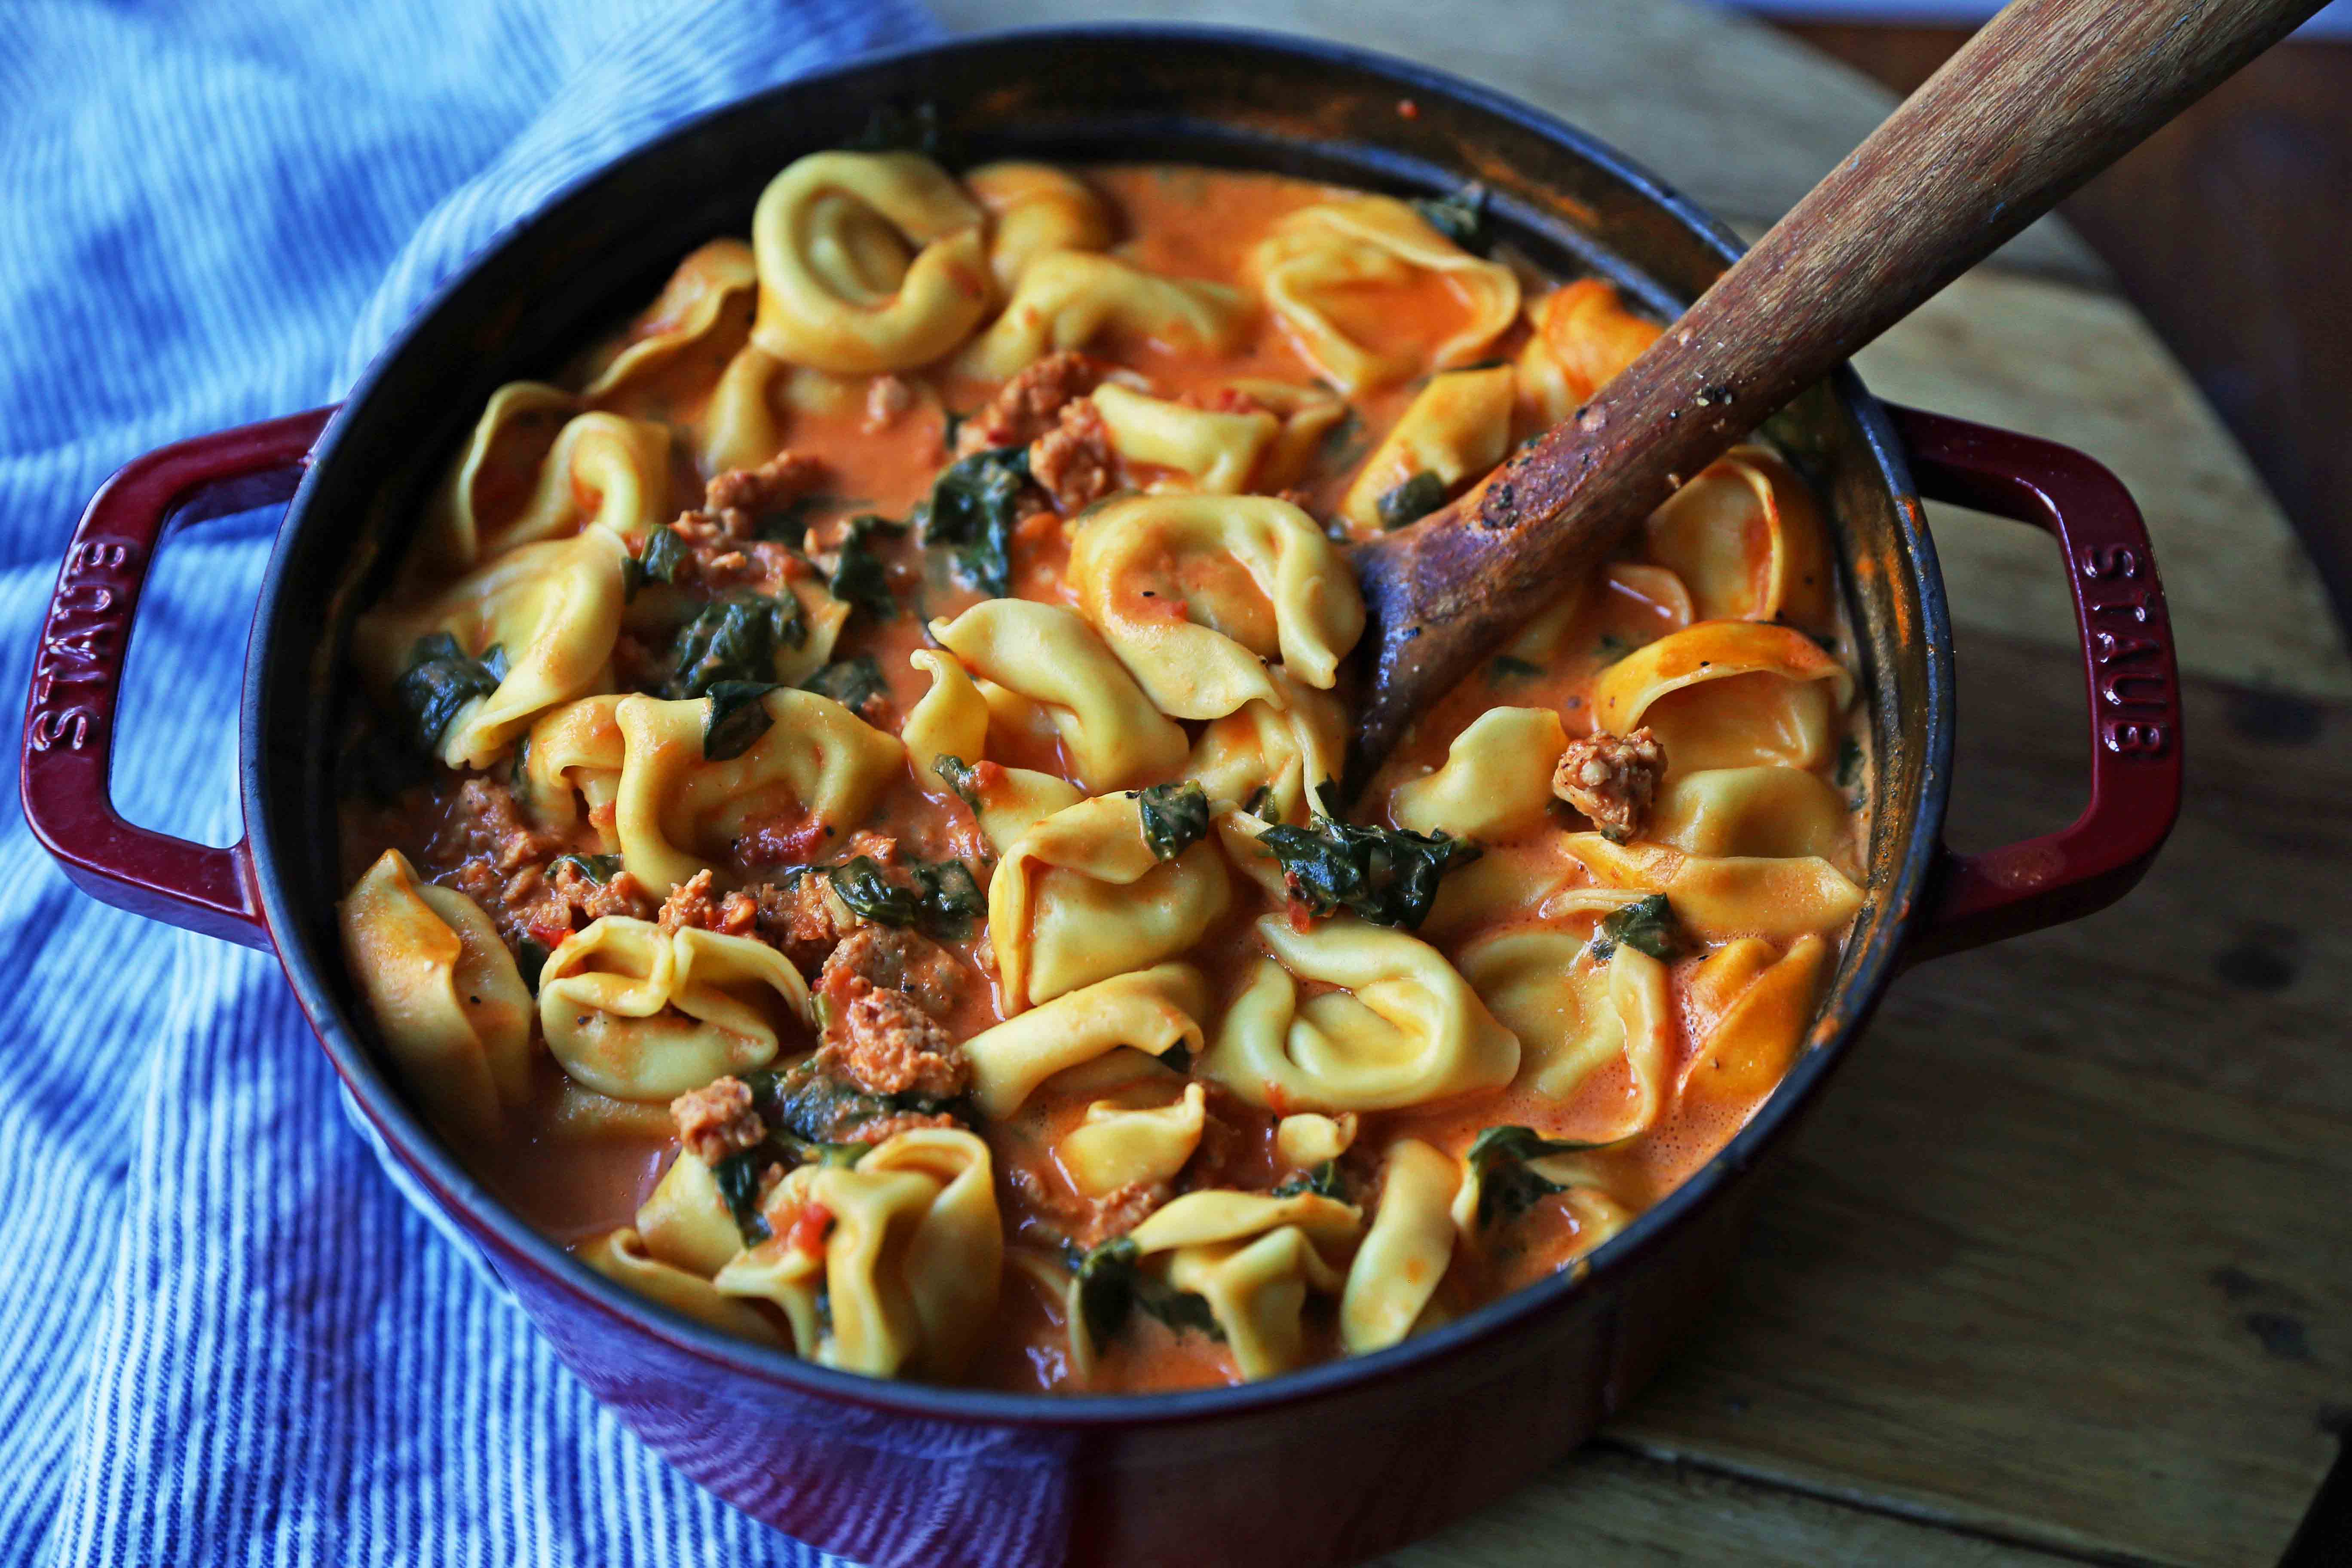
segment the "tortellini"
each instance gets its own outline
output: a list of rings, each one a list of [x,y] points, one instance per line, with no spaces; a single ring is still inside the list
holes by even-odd
[[[919,648],[909,656],[911,664],[929,676],[932,685],[908,714],[900,736],[919,781],[927,791],[943,795],[960,792],[940,770],[940,759],[950,758],[972,767],[962,788],[992,847],[1001,854],[1037,822],[1081,800],[1079,788],[1056,775],[1031,770],[982,764],[987,746],[990,710],[974,681],[950,654]]]
[[[1277,416],[1280,422],[1274,437],[1257,460],[1253,486],[1259,492],[1276,491],[1303,479],[1325,442],[1349,416],[1347,402],[1326,389],[1264,378],[1244,377],[1227,383],[1228,389]]]
[[[1158,496],[1110,501],[1076,528],[1067,575],[1087,618],[1159,710],[1179,719],[1223,718],[1252,700],[1281,701],[1265,666],[1278,653],[1285,672],[1314,688],[1332,687],[1339,663],[1361,634],[1366,612],[1350,566],[1302,510],[1278,498]]]
[[[1341,502],[1339,514],[1360,531],[1370,531],[1414,518],[1383,516],[1383,499],[1423,475],[1432,476],[1439,492],[1429,506],[1494,467],[1508,450],[1513,406],[1512,373],[1507,365],[1450,372],[1432,377],[1360,469]]]
[[[1784,954],[1757,938],[1737,940],[1708,954],[1691,977],[1686,994],[1694,1047],[1678,1089],[1685,1103],[1747,1108],[1760,1100],[1782,1079],[1795,1058],[1812,1017],[1830,956],[1829,943],[1820,935],[1807,935],[1791,943]]]
[[[745,752],[727,761],[711,761],[704,753],[710,699],[667,701],[638,694],[622,699],[614,712],[624,741],[624,758],[614,802],[615,831],[625,868],[649,888],[666,890],[712,867],[751,825],[786,817],[811,830],[855,822],[900,773],[906,752],[898,740],[869,726],[841,704],[812,692],[778,688],[761,697],[771,725]]]
[[[1283,427],[1276,415],[1261,408],[1243,411],[1208,409],[1146,395],[1113,383],[1105,383],[1092,396],[1118,457],[1129,465],[1148,465],[1171,470],[1183,478],[1179,485],[1154,484],[1153,489],[1172,488],[1217,494],[1236,494],[1246,488],[1261,457]]]
[[[1633,1211],[1612,1192],[1609,1175],[1594,1153],[1570,1152],[1528,1159],[1526,1169],[1560,1191],[1554,1201],[1576,1224],[1576,1254],[1588,1252],[1610,1239],[1633,1220]],[[1484,1180],[1481,1173],[1465,1162],[1451,1210],[1459,1246],[1474,1254],[1486,1250],[1491,1238],[1481,1216]]]
[[[516,547],[464,576],[420,605],[383,605],[360,616],[354,630],[354,657],[380,691],[389,693],[415,658],[419,639],[446,632],[465,656],[481,661],[498,648],[505,672],[493,691],[467,700],[450,718],[440,738],[439,758],[448,767],[486,769],[542,713],[553,706],[606,687],[624,605],[626,548],[615,533],[593,528],[570,538]]]
[[[1146,968],[1194,945],[1232,903],[1231,879],[1217,844],[1202,840],[1169,860],[1160,860],[1143,837],[1139,803],[1132,795],[1089,797],[1038,823],[1005,851],[988,891],[989,931],[1006,1005],[1018,1009],[1128,971]]]
[[[724,350],[724,359],[741,347],[751,321],[748,306],[755,297],[758,280],[753,247],[740,239],[720,238],[698,247],[682,261],[660,294],[621,337],[589,360],[582,398],[593,403],[613,397],[641,382],[657,380],[677,361],[707,343]]]
[[[1391,196],[1362,195],[1298,209],[1281,219],[1252,253],[1250,264],[1270,309],[1317,369],[1344,394],[1351,395],[1404,380],[1432,366],[1449,367],[1469,361],[1513,323],[1521,304],[1518,279],[1507,267],[1471,256],[1430,226],[1409,205]],[[1461,302],[1463,318],[1457,330],[1420,354],[1386,353],[1351,340],[1333,319],[1324,297],[1337,291],[1412,283],[1417,274],[1437,274]]]
[[[651,1255],[641,1234],[625,1226],[583,1244],[575,1254],[584,1265],[640,1296],[710,1327],[761,1344],[780,1344],[781,1337],[758,1310],[719,1292],[708,1279]]]
[[[1807,488],[1779,458],[1760,447],[1742,447],[1706,468],[1652,513],[1645,525],[1645,552],[1653,562],[1674,572],[1688,588],[1696,615],[1702,619],[1779,620],[1810,630],[1825,630],[1830,623],[1831,571],[1819,511]]]
[[[866,374],[908,369],[940,358],[961,343],[983,317],[994,295],[984,248],[983,212],[936,163],[918,153],[834,152],[804,155],[778,174],[762,193],[751,223],[759,280],[759,305],[751,340],[761,350],[781,361],[838,374]]]
[[[1660,335],[1661,328],[1627,311],[1614,288],[1601,279],[1577,279],[1548,295],[1530,311],[1535,330],[1516,361],[1518,395],[1528,422],[1540,429],[1565,419],[1641,354]]]
[[[1253,1104],[1292,1110],[1373,1111],[1418,1105],[1508,1084],[1520,1067],[1520,1045],[1441,953],[1410,935],[1345,917],[1301,932],[1285,916],[1265,916],[1255,922],[1258,939],[1274,955],[1255,963],[1241,994],[1230,1005],[1200,1068]],[[1301,1000],[1299,979],[1334,987]]]
[[[1601,672],[1592,690],[1596,726],[1616,735],[1647,725],[1664,744],[1670,779],[1700,770],[1775,764],[1809,769],[1825,764],[1833,750],[1836,720],[1853,698],[1853,679],[1847,669],[1800,630],[1751,621],[1702,621],[1637,649]]]
[[[1399,826],[1417,832],[1448,834],[1484,841],[1514,838],[1544,826],[1552,799],[1551,774],[1568,741],[1558,713],[1551,709],[1493,708],[1479,715],[1453,742],[1443,767],[1399,784],[1390,794],[1390,812]]]
[[[530,1098],[530,995],[488,915],[462,893],[417,879],[413,866],[396,850],[386,850],[352,889],[338,911],[344,951],[402,1082],[446,1135],[473,1138],[496,1135],[507,1110],[521,1107]]]
[[[1593,963],[1587,931],[1580,933],[1546,924],[1509,927],[1470,942],[1460,954],[1460,971],[1492,1011],[1519,1039],[1523,1054],[1520,1082],[1550,1100],[1571,1102],[1592,1077],[1622,1060],[1629,1084],[1622,1103],[1598,1107],[1601,1121],[1580,1130],[1580,1137],[1597,1143],[1634,1136],[1649,1129],[1664,1109],[1677,1037],[1664,964],[1630,944],[1619,944],[1605,963]]]
[[[988,260],[999,289],[1010,295],[1034,260],[1061,250],[1100,251],[1111,242],[1112,227],[1108,208],[1083,180],[1051,164],[1010,161],[986,164],[966,173],[963,185],[991,217]]]
[[[1845,856],[1850,818],[1845,800],[1820,775],[1793,767],[1757,766],[1689,772],[1671,781],[1658,795],[1646,837],[1696,857],[1816,858],[1834,861]]]
[[[1307,1356],[1303,1316],[1307,1295],[1336,1293],[1346,1279],[1337,1262],[1360,1226],[1360,1210],[1312,1193],[1286,1197],[1214,1190],[1186,1194],[1158,1210],[1129,1233],[1140,1258],[1161,1269],[1171,1288],[1202,1297],[1232,1351],[1237,1371],[1248,1381],[1272,1376],[1300,1364]],[[1084,1331],[1073,1312],[1074,1335]]]
[[[1155,1106],[1129,1104],[1117,1100],[1096,1100],[1087,1107],[1080,1124],[1064,1136],[1055,1148],[1055,1160],[1074,1188],[1084,1196],[1101,1198],[1128,1186],[1171,1181],[1180,1173],[1200,1144],[1205,1121],[1204,1090],[1192,1082],[1173,1103]]]
[[[1037,707],[1060,738],[1074,782],[1091,792],[1120,789],[1166,776],[1177,771],[1188,750],[1185,732],[1159,710],[1085,619],[1068,609],[1025,600],[1001,598],[977,604],[951,621],[933,621],[931,633],[971,673]]]
[[[1448,1267],[1456,1236],[1449,1209],[1462,1180],[1455,1161],[1422,1141],[1402,1138],[1389,1147],[1377,1210],[1348,1272],[1340,1306],[1341,1337],[1349,1353],[1365,1354],[1398,1343],[1408,1337],[1429,1305]]]
[[[604,852],[618,853],[619,844],[612,812],[625,752],[616,711],[623,696],[609,693],[583,699],[551,710],[533,725],[525,742],[522,788],[518,792],[532,821],[544,827],[562,829],[581,822],[583,803]]]
[[[464,453],[436,500],[415,564],[463,571],[520,546],[574,534],[590,524],[631,540],[676,516],[670,491],[670,433],[666,426],[600,411],[578,413],[563,421],[538,459],[528,484],[519,484],[518,458],[535,444],[535,433],[577,404],[571,395],[539,383],[509,383],[493,395]]]
[[[797,1353],[825,1365],[877,1375],[953,1379],[965,1369],[986,1331],[1001,1288],[1004,1247],[987,1142],[962,1130],[934,1128],[900,1131],[866,1152],[850,1167],[810,1163],[792,1170],[761,1206],[772,1237],[732,1258],[711,1281],[724,1296],[766,1300],[781,1309],[792,1325]],[[821,1221],[821,1241],[810,1247],[811,1214]]]
[[[740,1229],[710,1167],[690,1152],[681,1151],[655,1189],[636,1211],[635,1225],[648,1255],[709,1279],[743,1247]]]
[[[979,379],[1004,380],[1050,352],[1083,348],[1106,336],[1152,341],[1177,349],[1225,353],[1237,346],[1250,319],[1250,302],[1242,290],[1224,284],[1158,276],[1107,256],[1065,249],[1030,262],[1000,317],[958,359],[959,373]]]
[[[1749,935],[1780,941],[1841,930],[1861,907],[1864,892],[1831,862],[1817,858],[1706,857],[1653,844],[1615,845],[1596,832],[1564,835],[1562,842],[1603,887],[1666,893],[1678,921],[1701,940],[1714,944]]]
[[[752,939],[689,927],[666,932],[651,921],[607,915],[564,940],[544,963],[539,994],[539,1017],[549,1048],[570,1079],[591,1089],[621,1100],[667,1100],[721,1077],[757,1069],[775,1058],[784,1037],[801,1035],[814,1026],[810,998],[798,971],[774,948]]]
[[[1184,765],[1184,777],[1200,782],[1210,799],[1262,812],[1267,820],[1301,824],[1310,816],[1318,788],[1338,779],[1343,764],[1346,741],[1344,714],[1334,698],[1297,682],[1277,666],[1265,671],[1275,689],[1275,700],[1256,699],[1205,726]]]
[[[996,1118],[1012,1114],[1048,1079],[1128,1047],[1154,1058],[1179,1047],[1197,1051],[1204,1038],[1201,1019],[1209,1005],[1206,985],[1199,972],[1187,964],[1167,963],[1120,974],[1065,994],[998,1024],[964,1042],[963,1050],[972,1065],[974,1100],[983,1113]]]

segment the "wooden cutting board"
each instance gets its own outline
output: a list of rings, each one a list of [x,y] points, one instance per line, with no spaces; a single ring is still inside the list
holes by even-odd
[[[2075,925],[1932,964],[1902,979],[1799,1142],[1733,1286],[1706,1330],[1601,1440],[1510,1500],[1390,1560],[1394,1568],[1528,1568],[1558,1563],[2271,1564],[2278,1560],[2352,1426],[2352,667],[2307,558],[2239,449],[2080,241],[2046,220],[1861,357],[1863,376],[1882,395],[2077,445],[2120,473],[2147,511],[2169,595],[2184,673],[2190,793],[2181,826],[2147,882],[2119,907]],[[1224,22],[1314,34],[1422,59],[1529,99],[1615,143],[1750,233],[1769,226],[1893,106],[1876,86],[1754,22],[1679,1],[1288,0],[1180,5],[1169,0],[945,0],[943,16],[959,29],[1129,17]],[[2039,533],[1951,510],[1930,511],[1958,630],[1960,742],[1950,836],[1964,849],[2029,836],[2068,821],[2086,797],[2082,676],[2055,552]]]

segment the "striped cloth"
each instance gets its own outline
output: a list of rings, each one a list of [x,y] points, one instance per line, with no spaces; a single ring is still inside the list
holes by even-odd
[[[10,789],[0,815],[0,970],[15,977],[0,1057],[0,1563],[81,1564],[814,1563],[820,1555],[749,1521],[667,1469],[562,1370],[512,1306],[397,1196],[339,1110],[334,1079],[268,957],[113,913],[73,892],[26,834]],[[907,0],[199,0],[146,9],[106,0],[15,0],[0,35],[0,721],[13,756],[34,630],[79,507],[112,468],[157,444],[330,400],[430,289],[497,231],[572,180],[672,121],[845,54],[924,38],[933,25]],[[184,536],[164,553],[135,639],[115,795],[134,821],[223,844],[239,832],[233,779],[237,663],[275,515],[231,519]]]

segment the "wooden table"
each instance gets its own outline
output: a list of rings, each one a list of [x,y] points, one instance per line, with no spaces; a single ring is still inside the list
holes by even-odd
[[[1862,357],[1863,375],[1882,395],[2074,443],[2116,468],[2141,500],[2158,545],[2183,660],[2191,788],[2180,830],[2138,892],[2081,924],[1932,964],[1902,979],[1797,1144],[1731,1290],[1687,1351],[1600,1441],[1514,1499],[1390,1560],[1393,1568],[1529,1568],[1551,1563],[2276,1563],[2352,1426],[2352,664],[2296,541],[2235,447],[2077,239],[2043,225]],[[1180,15],[1314,33],[1408,55],[1491,82],[1586,125],[1744,226],[1769,225],[1892,105],[1882,90],[1763,27],[1678,1],[1258,0],[1257,5],[946,0],[951,26]],[[1962,848],[2027,836],[2070,819],[2085,796],[2082,681],[2055,552],[2032,531],[1953,511],[1933,514],[1958,632],[1960,744],[1951,834]]]

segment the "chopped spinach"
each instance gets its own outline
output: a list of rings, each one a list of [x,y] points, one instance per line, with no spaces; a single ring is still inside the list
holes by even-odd
[[[720,682],[772,682],[780,650],[804,646],[808,630],[797,599],[788,594],[778,599],[743,589],[708,604],[679,630],[673,644],[671,671],[659,694],[671,700],[705,697]]]
[[[1258,839],[1282,864],[1288,895],[1317,917],[1329,916],[1344,906],[1372,923],[1416,930],[1427,915],[1444,873],[1479,858],[1479,847],[1442,832],[1433,835],[1349,824],[1337,820],[1328,785],[1322,786],[1320,808],[1306,828],[1279,825],[1266,828]]]
[[[875,106],[862,130],[844,143],[845,150],[867,153],[915,152],[940,162],[950,162],[940,125],[937,104],[926,100],[908,110],[887,101]]]
[[[412,649],[410,665],[394,684],[392,699],[405,722],[407,738],[421,752],[436,752],[446,731],[467,704],[495,692],[501,680],[504,665],[502,651],[495,647],[479,661],[467,656],[450,633],[439,631],[418,639]],[[490,668],[495,657],[499,668]]]
[[[1261,784],[1252,793],[1241,808],[1245,813],[1268,823],[1279,820],[1272,812],[1273,789],[1271,784]]]
[[[827,582],[833,597],[863,609],[880,620],[895,618],[898,608],[890,590],[882,562],[867,542],[872,536],[895,537],[904,532],[904,526],[872,513],[852,519],[838,548],[835,565]]]
[[[1836,764],[1835,782],[1839,788],[1850,788],[1860,781],[1863,764],[1863,754],[1861,747],[1851,736],[1841,740]]]
[[[820,1071],[806,1059],[785,1068],[741,1074],[764,1128],[760,1142],[719,1161],[711,1169],[747,1246],[768,1238],[772,1233],[758,1207],[760,1179],[770,1165],[852,1165],[868,1151],[870,1143],[845,1140],[842,1135],[872,1122],[903,1113],[936,1114],[959,1109],[960,1103],[915,1094],[875,1095],[846,1080]]]
[[[870,653],[827,665],[804,681],[802,689],[834,700],[855,711],[860,710],[871,697],[888,697],[888,687],[876,658]]]
[[[536,995],[539,989],[543,968],[551,954],[550,948],[534,938],[525,937],[519,942],[515,957],[519,974],[529,989]]]
[[[1507,654],[1497,656],[1490,661],[1487,671],[1488,684],[1500,684],[1507,679],[1535,678],[1545,674],[1543,666]]]
[[[747,1246],[768,1239],[772,1232],[759,1210],[760,1178],[769,1164],[774,1163],[762,1144],[724,1157],[709,1169]]]
[[[1369,447],[1369,437],[1362,419],[1352,405],[1343,408],[1341,416],[1323,435],[1318,445],[1318,461],[1326,472],[1337,473],[1351,468],[1364,457]]]
[[[1077,1311],[1091,1342],[1099,1346],[1120,1331],[1132,1310],[1139,1309],[1172,1329],[1198,1331],[1218,1341],[1224,1337],[1205,1299],[1195,1293],[1178,1291],[1142,1268],[1139,1249],[1130,1236],[1108,1240],[1083,1255],[1075,1267]]]
[[[599,886],[609,884],[623,870],[623,860],[619,855],[601,854],[594,855],[565,854],[550,862],[547,872],[551,879],[557,868],[568,865],[582,878]]]
[[[1679,924],[1665,893],[1654,893],[1612,912],[1600,922],[1591,946],[1596,960],[1608,960],[1621,942],[1662,962],[1673,960],[1685,946]]]
[[[1434,511],[1445,502],[1447,485],[1434,471],[1422,469],[1379,497],[1375,507],[1383,530],[1400,529]]]
[[[1444,197],[1428,197],[1412,200],[1411,205],[1433,228],[1463,249],[1484,255],[1491,240],[1486,217],[1487,193],[1484,186],[1474,182]]]
[[[936,479],[931,496],[914,510],[913,519],[925,546],[950,548],[958,578],[991,598],[1010,594],[1011,535],[1030,478],[1026,448],[1016,446],[982,450],[951,463]]]
[[[691,555],[683,540],[669,527],[656,527],[649,532],[640,550],[625,561],[625,596],[632,599],[647,581],[676,585]]]
[[[773,721],[763,702],[767,693],[780,689],[774,682],[722,680],[709,686],[703,736],[703,755],[708,762],[729,761],[742,755],[768,731]]]
[[[1465,1161],[1479,1187],[1475,1219],[1482,1229],[1497,1220],[1523,1213],[1540,1198],[1566,1189],[1530,1169],[1528,1162],[1554,1155],[1583,1152],[1605,1145],[1547,1140],[1525,1126],[1503,1125],[1485,1129],[1473,1142]]]
[[[934,759],[933,768],[943,784],[976,814],[982,809],[975,766],[956,756],[941,753]]]
[[[1209,803],[1202,786],[1195,780],[1149,786],[1137,794],[1143,838],[1157,859],[1168,861],[1206,836],[1210,819]]]
[[[1311,1194],[1339,1201],[1346,1201],[1345,1188],[1336,1160],[1328,1160],[1307,1170],[1295,1173],[1272,1189],[1271,1195],[1278,1198]]]
[[[860,856],[827,870],[835,891],[856,914],[878,924],[915,928],[938,940],[961,940],[985,914],[985,900],[965,863],[959,859],[908,863],[906,882],[893,881],[882,867],[869,857]]]

